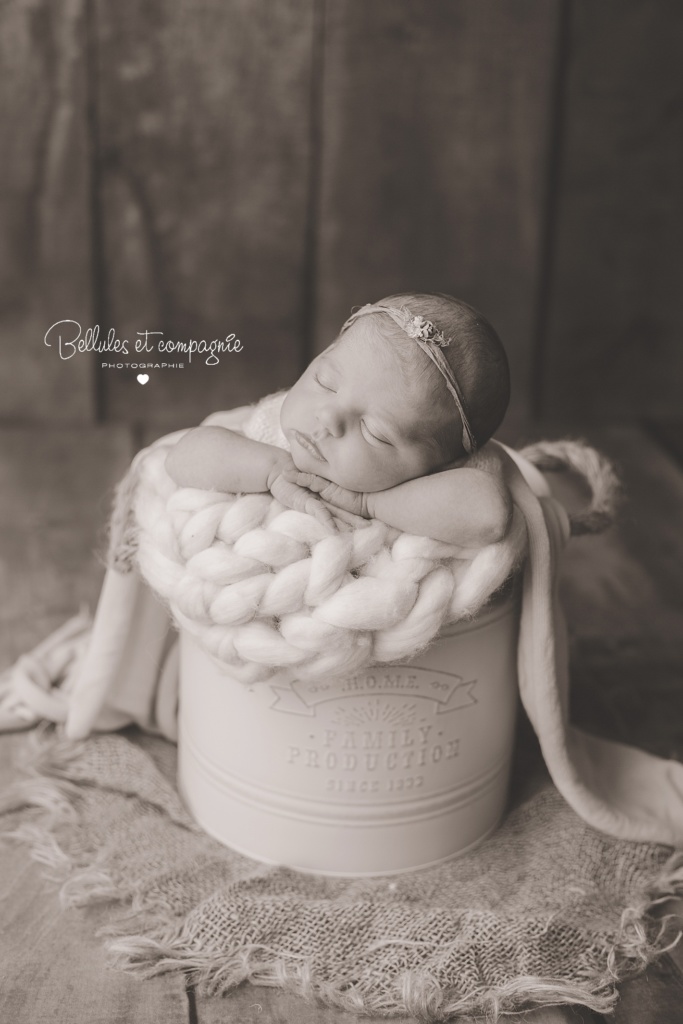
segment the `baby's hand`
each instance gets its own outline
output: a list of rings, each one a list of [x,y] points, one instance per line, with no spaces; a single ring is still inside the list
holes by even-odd
[[[294,467],[285,469],[283,474],[286,480],[307,491],[319,494],[324,505],[331,509],[339,518],[353,526],[360,526],[362,519],[373,518],[368,508],[367,495],[362,492],[356,492],[342,487],[318,475],[300,472]]]
[[[337,532],[337,527],[332,514],[321,499],[317,497],[298,483],[295,478],[299,472],[291,459],[282,465],[275,467],[268,479],[268,488],[271,494],[282,504],[289,508],[313,515],[316,519],[333,532]]]

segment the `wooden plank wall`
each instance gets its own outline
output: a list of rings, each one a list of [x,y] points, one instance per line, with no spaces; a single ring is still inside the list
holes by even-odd
[[[579,419],[594,418],[627,419],[642,415],[681,415],[683,411],[683,345],[681,341],[680,298],[683,276],[683,6],[675,0],[660,0],[655,4],[606,0],[600,3],[579,0],[571,5],[562,118],[561,156],[557,188],[554,258],[548,321],[545,327],[544,370],[538,377],[542,411]]]
[[[442,291],[459,296],[484,311],[505,340],[515,383],[515,413],[528,409],[540,261],[541,217],[558,13],[557,0],[518,0],[504,5],[495,0],[453,4],[450,0],[435,0],[427,10],[421,0],[368,4],[361,0],[344,0],[328,5],[325,33],[325,78],[319,242],[317,265],[317,343],[329,343],[353,307],[399,290]]]
[[[185,370],[152,371],[152,387],[139,388],[135,372],[103,371],[104,416],[114,419],[137,418],[163,425],[187,424],[215,409],[242,404],[293,382],[301,366],[310,152],[310,108],[314,21],[314,0],[208,0],[173,3],[141,1],[118,5],[97,2],[99,154],[105,274],[104,315],[123,337],[134,338],[137,331],[160,330],[171,340],[210,339],[235,334],[244,344],[243,352],[219,356],[219,366],[206,365],[206,356],[195,357]]]
[[[0,50],[5,84],[0,101],[0,268],[1,421],[126,421],[159,431],[196,422],[209,411],[249,401],[293,381],[311,354],[329,341],[352,306],[402,288],[451,291],[481,307],[496,325],[510,350],[514,389],[510,439],[533,417],[629,419],[678,411],[683,363],[677,320],[683,229],[680,51],[683,40],[683,7],[671,0],[650,6],[631,0],[432,0],[428,6],[416,0],[178,0],[137,0],[117,5],[97,0],[7,0],[0,12]],[[198,356],[183,370],[151,371],[148,385],[137,384],[135,370],[103,370],[87,355],[62,361],[42,344],[46,327],[64,317],[132,341],[145,328],[177,341],[238,335],[245,349],[209,366]]]
[[[92,323],[91,234],[91,170],[88,89],[89,76],[85,0],[52,0],[36,3],[14,1],[0,5],[0,321],[0,418],[19,422],[45,418],[56,420],[91,420],[95,413],[92,367],[89,358],[60,359],[58,347],[47,348],[42,339],[50,326],[66,318]]]

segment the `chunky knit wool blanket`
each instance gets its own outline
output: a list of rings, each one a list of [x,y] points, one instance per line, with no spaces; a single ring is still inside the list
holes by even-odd
[[[339,520],[339,532],[333,534],[311,515],[285,508],[269,494],[224,494],[177,487],[163,468],[174,439],[158,443],[137,466],[132,527],[136,564],[151,589],[164,599],[175,622],[186,630],[238,680],[251,683],[273,677],[281,669],[295,668],[298,679],[353,673],[367,666],[411,658],[433,640],[442,626],[474,616],[520,565],[528,547],[523,514],[515,506],[510,527],[502,541],[476,551],[401,532],[377,520],[357,519],[355,529]],[[255,439],[287,444],[278,427],[282,393],[261,401],[242,427],[245,434]]]

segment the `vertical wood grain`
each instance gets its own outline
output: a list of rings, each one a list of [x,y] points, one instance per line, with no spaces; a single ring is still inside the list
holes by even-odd
[[[509,3],[438,0],[434,3],[343,0],[326,4],[323,141],[319,227],[317,346],[330,342],[352,307],[402,289],[450,292],[476,305],[496,325],[509,353],[513,375],[514,417],[523,417],[529,407],[534,322],[539,274],[539,253],[552,80],[559,6],[555,0],[513,0]]]
[[[683,73],[683,6],[672,0],[650,5],[633,0],[607,0],[599,4],[578,0],[571,5],[571,22],[554,265],[546,339],[542,409],[546,417],[554,415],[628,420],[647,414],[680,414],[683,385],[683,347],[681,343],[680,296],[683,273]]]
[[[206,366],[206,357],[163,357],[154,361],[185,362],[185,369],[150,370],[150,383],[140,387],[133,372],[103,370],[106,418],[139,420],[167,427],[192,424],[213,410],[241,404],[293,382],[300,371],[304,309],[304,274],[310,151],[310,107],[314,0],[288,0],[275,5],[263,0],[184,0],[175,4],[137,1],[123,6],[97,2],[101,195],[106,268],[105,314],[119,336],[133,341],[140,330],[161,330],[166,340],[223,339],[233,332],[243,343],[244,351],[220,356],[219,366]]]
[[[57,347],[47,348],[42,340],[50,325],[65,318],[81,322],[84,332],[91,323],[89,134],[87,121],[88,85],[86,53],[85,0],[9,0],[0,6],[0,65],[3,83],[0,92],[0,337],[0,418],[7,420],[49,419],[63,421],[93,418],[92,363],[87,353],[60,360]]]

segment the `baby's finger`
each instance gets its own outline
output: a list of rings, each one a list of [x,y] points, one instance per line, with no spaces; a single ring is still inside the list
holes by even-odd
[[[335,518],[344,522],[354,528],[362,528],[368,525],[368,520],[331,503],[324,502],[327,508],[331,510]]]
[[[305,511],[314,516],[318,521],[332,532],[338,532],[337,525],[332,514],[325,505],[324,503],[317,499],[311,498],[307,503]]]
[[[302,472],[295,470],[287,470],[282,474],[286,479],[295,484],[308,490],[318,493],[330,486],[330,481],[320,476],[314,474]]]
[[[302,512],[306,510],[305,508],[308,498],[308,494],[302,489],[298,487],[290,481],[284,480],[282,476],[278,476],[273,482],[270,489],[272,495],[285,506]]]

